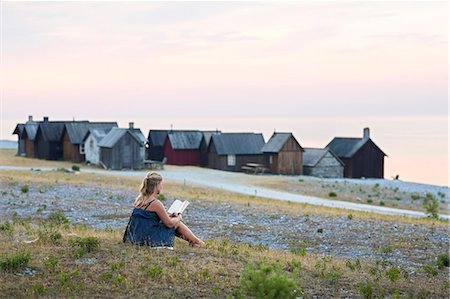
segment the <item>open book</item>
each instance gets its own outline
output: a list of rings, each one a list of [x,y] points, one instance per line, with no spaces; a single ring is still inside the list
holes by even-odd
[[[168,213],[171,214],[175,213],[175,214],[179,213],[183,213],[186,208],[190,203],[189,201],[185,200],[186,201],[181,201],[177,199],[172,203],[172,204],[168,210]]]

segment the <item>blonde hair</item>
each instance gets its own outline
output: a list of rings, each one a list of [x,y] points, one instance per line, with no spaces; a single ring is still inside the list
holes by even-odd
[[[149,195],[153,194],[158,183],[162,182],[162,176],[159,174],[155,172],[149,172],[143,180],[140,187],[140,192],[138,196],[136,198],[133,205],[137,207],[143,204],[145,200]]]

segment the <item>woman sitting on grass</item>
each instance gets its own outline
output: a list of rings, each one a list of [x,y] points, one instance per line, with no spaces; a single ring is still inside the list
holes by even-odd
[[[125,232],[123,239],[124,242],[129,242],[133,244],[144,245],[155,247],[166,247],[173,249],[174,240],[175,236],[188,241],[191,246],[198,247],[202,247],[206,244],[193,234],[191,230],[182,222],[182,217],[181,213],[174,215],[169,215],[160,201],[155,197],[162,191],[163,185],[162,176],[154,172],[148,173],[142,182],[140,189],[140,193],[137,197],[134,203],[134,208]]]

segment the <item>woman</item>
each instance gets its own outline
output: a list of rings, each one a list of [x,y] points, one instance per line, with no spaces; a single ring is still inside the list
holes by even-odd
[[[122,241],[140,245],[148,245],[154,247],[172,247],[174,243],[174,237],[176,236],[188,241],[191,246],[198,247],[202,247],[206,244],[193,234],[191,230],[182,222],[182,215],[169,215],[166,211],[164,205],[155,197],[162,191],[163,185],[162,176],[157,173],[148,173],[142,182],[139,194],[135,200],[134,209],[131,216]]]

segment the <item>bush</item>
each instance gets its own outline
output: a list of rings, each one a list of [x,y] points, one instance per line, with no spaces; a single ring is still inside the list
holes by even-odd
[[[148,267],[150,268],[146,269],[146,274],[149,278],[156,279],[161,277],[163,273],[163,268],[161,266],[157,265],[153,267]]]
[[[373,298],[373,289],[372,284],[371,282],[367,282],[365,283],[360,283],[358,286],[358,288],[360,292],[363,297],[368,299]]]
[[[243,297],[245,298],[249,297],[254,298],[296,298],[303,294],[302,290],[297,288],[297,283],[292,279],[282,270],[280,265],[269,265],[261,262],[256,264],[252,263],[248,263],[241,276],[239,289],[234,291],[234,295],[239,298]]]
[[[31,256],[29,252],[20,252],[13,256],[0,261],[0,270],[8,272],[12,272],[21,270],[25,268],[28,264],[31,258]]]
[[[0,231],[1,231],[8,235],[12,235],[14,229],[12,224],[8,221],[5,222],[0,224]]]
[[[78,237],[78,238],[69,241],[69,245],[73,247],[77,248],[76,255],[77,258],[81,257],[85,254],[91,252],[95,250],[99,247],[100,243],[99,239],[95,237],[88,237],[82,238]]]
[[[335,197],[338,195],[334,192],[329,192],[328,196],[329,194],[329,197]]]
[[[21,192],[24,193],[28,193],[29,191],[29,186],[27,185],[25,185],[21,187]]]
[[[439,218],[438,212],[439,208],[439,202],[437,198],[432,194],[431,193],[427,193],[426,197],[424,200],[423,205],[429,217],[437,219]]]
[[[437,264],[439,269],[441,269],[445,267],[449,267],[449,254],[447,253],[448,254],[443,254],[439,256],[438,255]]]
[[[60,211],[55,211],[51,213],[48,217],[48,219],[50,222],[52,224],[57,226],[65,224],[68,224],[70,221],[64,213],[63,211],[59,210]]]
[[[72,165],[72,170],[75,171],[80,171],[80,167],[77,165]]]
[[[396,282],[400,277],[400,273],[401,273],[399,269],[395,267],[391,267],[386,273],[386,275],[392,282]]]

